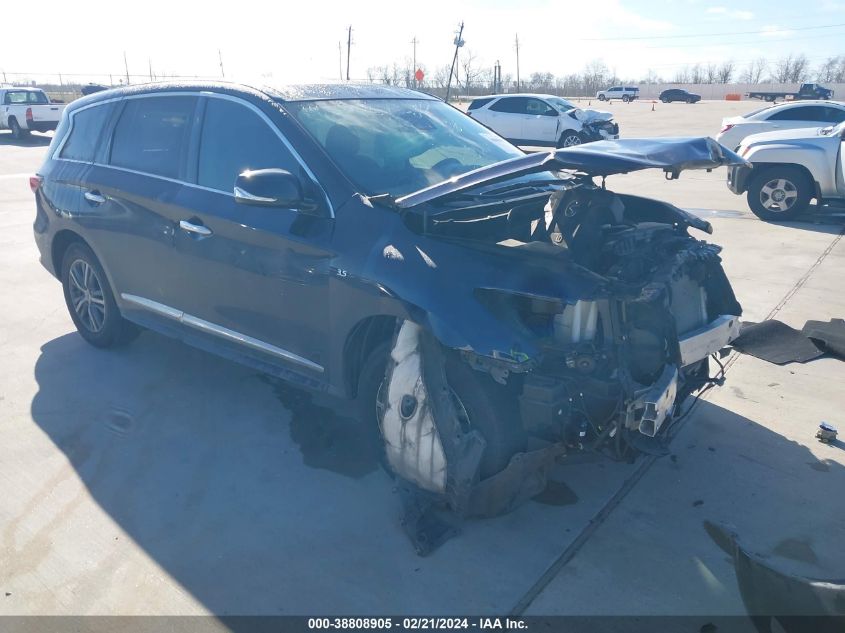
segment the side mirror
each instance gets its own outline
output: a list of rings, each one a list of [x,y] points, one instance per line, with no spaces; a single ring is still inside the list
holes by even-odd
[[[298,177],[285,170],[276,168],[243,171],[236,179],[233,191],[235,200],[239,203],[252,205],[280,207],[292,209],[311,210],[317,208],[313,202],[305,199],[302,184]]]

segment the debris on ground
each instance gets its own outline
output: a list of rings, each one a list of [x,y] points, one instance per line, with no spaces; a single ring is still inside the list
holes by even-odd
[[[793,362],[806,362],[824,354],[810,339],[799,331],[777,320],[767,320],[759,323],[744,322],[739,338],[734,340],[732,344],[734,348],[743,353],[751,355],[768,362],[781,365]]]
[[[819,430],[817,431],[816,436],[822,443],[828,444],[836,441],[837,435],[837,431],[835,427],[826,422],[822,422],[819,426]]]
[[[781,365],[796,362],[803,363],[826,354],[830,354],[845,359],[845,319],[832,319],[828,322],[809,320],[800,331],[795,329],[777,320],[772,319],[758,323],[748,322],[744,323],[739,337],[731,343],[736,350],[775,364]]]
[[[732,557],[740,593],[746,609],[756,629],[761,633],[770,633],[774,630],[782,630],[788,633],[841,633],[845,628],[845,578],[832,580],[808,578],[778,570],[766,556],[749,551],[729,527],[706,521],[704,525],[706,531],[716,544]],[[772,626],[772,620],[776,620],[780,628]]]

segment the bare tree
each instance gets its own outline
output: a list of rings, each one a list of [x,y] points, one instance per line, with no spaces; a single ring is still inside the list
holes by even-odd
[[[696,84],[704,83],[705,76],[705,72],[700,64],[696,63],[690,70],[690,82]]]
[[[707,84],[711,84],[716,83],[718,76],[718,68],[716,64],[712,63],[708,63],[703,71],[704,79]]]
[[[672,82],[675,83],[690,83],[690,71],[689,67],[685,66],[677,71],[674,76]]]
[[[460,65],[463,70],[463,77],[465,90],[468,94],[472,85],[476,85],[481,80],[482,74],[482,70],[477,63],[477,55],[472,50],[467,50],[460,61]]]
[[[722,84],[730,83],[735,70],[734,60],[729,60],[722,63],[717,70],[717,81]]]
[[[749,63],[749,64],[740,76],[740,82],[752,84],[757,84],[761,83],[768,67],[768,63],[766,59],[761,57]]]
[[[642,83],[649,84],[658,84],[663,83],[662,77],[658,76],[653,69],[649,69],[645,78]]]
[[[802,82],[806,79],[809,69],[809,62],[805,55],[801,54],[794,56],[791,54],[781,58],[775,63],[774,70],[772,77],[776,82],[783,83],[798,83]]]
[[[816,74],[818,82],[831,82],[840,83],[845,81],[845,55],[831,57],[825,60],[819,67]]]
[[[451,68],[448,64],[437,68],[432,79],[434,85],[439,88],[446,88]]]

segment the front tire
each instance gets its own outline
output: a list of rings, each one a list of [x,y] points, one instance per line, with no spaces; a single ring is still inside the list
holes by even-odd
[[[138,333],[137,328],[122,317],[114,299],[113,293],[103,268],[90,248],[79,242],[70,245],[64,255],[61,271],[61,276],[66,304],[71,317],[79,333],[88,343],[100,348],[106,348],[128,342]]]
[[[465,415],[468,428],[477,431],[484,437],[486,445],[479,469],[481,479],[487,478],[506,468],[513,455],[525,449],[526,441],[516,397],[507,386],[496,383],[489,374],[472,369],[455,352],[445,351],[445,367],[448,384],[454,395],[456,408],[460,416]],[[360,373],[356,402],[359,419],[366,425],[367,433],[373,428],[378,436],[379,420],[379,390],[385,378],[385,370],[390,352],[390,345],[386,342],[375,348],[368,357]]]
[[[622,100],[625,104],[626,103],[630,102],[631,99],[630,98],[628,95],[624,95],[622,96]]]
[[[605,95],[603,94],[601,94],[598,96],[598,100],[601,101],[606,101],[607,99]]]
[[[763,171],[750,183],[747,193],[747,201],[752,212],[760,218],[767,221],[778,221],[795,219],[805,212],[813,195],[812,183],[805,173],[795,167],[775,167]]]
[[[571,129],[563,132],[558,140],[557,147],[562,148],[576,146],[582,144],[584,140],[581,134]]]

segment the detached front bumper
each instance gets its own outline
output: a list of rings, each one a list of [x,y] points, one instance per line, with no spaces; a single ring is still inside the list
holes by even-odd
[[[752,170],[751,165],[748,164],[728,167],[727,186],[734,194],[740,195],[746,191],[748,187],[748,183]]]
[[[721,315],[703,327],[682,335],[679,340],[679,345],[682,367],[688,366],[705,358],[717,352],[739,336],[741,325],[740,317],[733,315]]]

